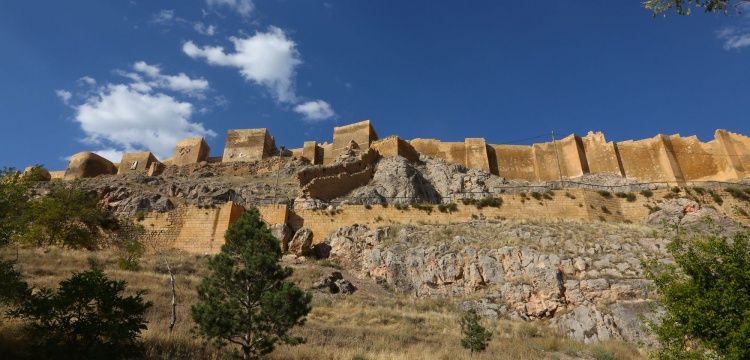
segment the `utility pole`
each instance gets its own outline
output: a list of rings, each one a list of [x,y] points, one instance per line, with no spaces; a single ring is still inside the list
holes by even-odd
[[[280,170],[282,166],[282,155],[285,149],[284,146],[281,146],[279,151],[278,156],[279,163],[277,169],[275,186],[274,191],[273,204],[276,205],[277,199],[278,188],[279,184],[279,180]]]
[[[551,134],[551,135],[556,157],[558,170],[559,174],[559,179],[562,187],[563,178],[561,165],[558,151],[556,143],[555,133],[552,129]]]

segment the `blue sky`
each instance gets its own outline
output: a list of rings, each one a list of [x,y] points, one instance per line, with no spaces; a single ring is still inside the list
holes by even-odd
[[[235,0],[2,1],[0,13],[0,166],[22,167],[39,162],[52,169],[64,169],[66,157],[83,150],[97,150],[112,158],[122,151],[150,149],[162,157],[170,155],[176,138],[193,135],[206,136],[214,156],[221,154],[227,129],[267,127],[285,147],[300,147],[305,140],[331,141],[332,127],[364,119],[372,119],[379,134],[461,141],[464,137],[485,137],[489,143],[525,143],[544,141],[551,130],[563,135],[601,129],[612,140],[650,137],[658,133],[680,133],[710,140],[718,127],[750,135],[747,98],[750,94],[750,17],[696,14],[689,17],[670,16],[653,18],[637,1],[574,1],[501,2],[497,1]]]

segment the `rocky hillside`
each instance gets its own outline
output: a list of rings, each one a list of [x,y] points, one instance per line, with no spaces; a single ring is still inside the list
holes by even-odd
[[[645,331],[643,320],[657,318],[660,311],[644,275],[643,262],[653,261],[668,263],[672,261],[666,252],[667,234],[662,228],[645,225],[578,222],[472,221],[468,223],[445,225],[395,226],[372,228],[358,225],[340,228],[317,247],[330,249],[330,259],[362,278],[372,278],[384,286],[418,297],[452,297],[464,299],[461,304],[462,309],[475,308],[485,317],[513,319],[541,322],[575,339],[588,342],[616,339],[652,345],[654,338]]]

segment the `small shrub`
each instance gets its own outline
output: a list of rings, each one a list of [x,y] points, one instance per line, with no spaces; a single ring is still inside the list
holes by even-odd
[[[670,189],[672,193],[678,194],[682,191],[681,190],[679,187],[675,186]]]
[[[541,200],[542,198],[542,194],[538,192],[531,192],[530,194],[533,198],[537,200]]]
[[[398,210],[404,211],[409,209],[409,205],[407,204],[396,203],[395,205],[394,203],[394,207]]]
[[[679,195],[677,193],[673,192],[668,192],[670,193],[665,194],[663,198],[668,200],[671,199],[679,198]]]
[[[646,189],[645,189],[640,192],[641,195],[647,198],[651,198],[653,195],[653,191]]]
[[[739,189],[734,187],[729,187],[724,190],[737,200],[748,201],[750,202],[750,195]]]
[[[614,360],[618,359],[614,355],[603,348],[599,347],[595,347],[592,352],[592,355],[595,360]]]
[[[652,206],[647,204],[643,205],[649,209],[649,214],[655,213],[657,211],[661,210],[661,208],[657,206]]]
[[[734,204],[733,209],[736,215],[747,217],[749,216],[747,211],[741,207]]]
[[[712,190],[709,190],[709,194],[710,194],[714,202],[720,206],[723,204],[723,199],[719,194]]]
[[[460,201],[465,205],[475,205],[477,204],[477,200],[472,198],[464,198]]]
[[[413,208],[427,212],[429,214],[431,214],[433,210],[433,206],[429,204],[417,204],[419,203],[411,205]]]
[[[374,220],[376,222],[380,222],[384,220],[381,216],[377,216]]]
[[[548,200],[552,200],[554,197],[554,192],[551,190],[547,190],[543,195],[544,198]]]
[[[438,210],[443,213],[451,213],[457,211],[457,204],[453,203],[449,203],[447,204],[439,204],[438,206]]]
[[[635,202],[636,200],[636,195],[633,193],[631,192],[626,195],[626,201],[631,202]]]
[[[606,206],[602,206],[601,209],[602,212],[606,214],[611,214],[611,212]]]
[[[608,199],[611,198],[612,198],[612,194],[608,191],[604,190],[599,190],[598,193],[601,196]]]
[[[625,198],[627,197],[627,193],[622,192],[619,192],[615,193],[615,196],[619,198]]]
[[[706,192],[706,190],[702,187],[693,187],[693,191],[700,195],[704,195]]]
[[[502,205],[503,201],[501,198],[487,197],[478,201],[475,205],[477,209],[481,209],[485,207],[493,207],[498,208]]]
[[[137,211],[135,215],[136,220],[139,221],[143,221],[145,218],[145,212],[143,211]]]
[[[524,322],[520,324],[516,332],[519,337],[524,338],[536,338],[542,336],[541,332],[539,328],[529,323]]]
[[[576,199],[576,196],[570,193],[571,192],[567,192],[566,191],[565,196],[571,199]]]
[[[369,204],[365,204],[364,207],[365,209],[370,210],[372,209],[372,206]]]

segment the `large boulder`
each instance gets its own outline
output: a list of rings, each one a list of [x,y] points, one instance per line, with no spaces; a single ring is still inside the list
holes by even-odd
[[[303,227],[296,231],[288,247],[288,252],[300,256],[304,256],[310,254],[312,249],[312,242],[313,234],[311,229]]]
[[[64,176],[65,179],[89,178],[103,175],[111,175],[117,173],[117,167],[110,161],[92,152],[80,152],[71,157]]]
[[[376,164],[374,174],[372,180],[368,184],[353,191],[350,197],[359,200],[363,203],[380,203],[384,202],[395,203],[406,203],[423,202],[428,201],[433,202],[439,199],[439,197],[433,188],[431,183],[423,178],[422,175],[407,159],[397,156],[383,158]]]

